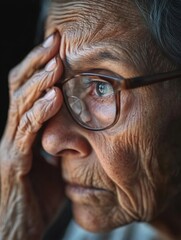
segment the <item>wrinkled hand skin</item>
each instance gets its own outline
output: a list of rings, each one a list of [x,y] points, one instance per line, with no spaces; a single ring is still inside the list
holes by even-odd
[[[45,121],[46,121],[58,112],[61,106],[62,100],[62,96],[60,90],[53,86],[60,77],[62,73],[62,64],[60,58],[56,57],[60,43],[60,37],[57,33],[52,36],[52,41],[48,40],[49,43],[43,44],[37,47],[17,66],[9,73],[9,85],[10,103],[7,123],[4,134],[0,143],[0,240],[23,239],[41,239],[46,227],[52,220],[58,208],[58,203],[62,197],[61,191],[53,187],[52,183],[61,179],[60,178],[58,171],[55,167],[51,167],[34,154],[32,149],[38,133]],[[50,66],[48,64],[53,58],[56,64]],[[57,193],[56,198],[53,197],[54,189]]]

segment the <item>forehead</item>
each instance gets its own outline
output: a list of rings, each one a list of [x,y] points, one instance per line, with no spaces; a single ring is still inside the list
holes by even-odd
[[[50,28],[57,27],[63,33],[65,32],[71,35],[76,34],[76,36],[81,35],[86,35],[87,37],[91,35],[98,38],[106,34],[110,36],[119,34],[128,30],[128,25],[130,31],[140,26],[140,19],[139,14],[134,1],[122,0],[90,0],[82,0],[84,1],[76,0],[78,1],[52,0],[49,15],[49,17],[47,22],[48,32]]]
[[[149,31],[139,10],[133,0],[80,0],[74,1],[56,0],[52,0],[50,6],[46,23],[45,33],[45,37],[51,34],[56,30],[59,31],[62,39],[60,53],[62,59],[67,59],[71,62],[77,61],[77,66],[75,67],[81,71],[81,66],[88,64],[94,59],[94,64],[98,53],[101,58],[106,59],[119,60],[122,65],[123,62],[127,66],[133,66],[134,69],[141,74],[143,74],[154,71],[151,63],[147,64],[147,61],[151,55],[153,60],[155,56],[153,53],[153,45],[151,44]],[[103,47],[107,51],[102,51]],[[80,56],[82,56],[81,61],[80,62]],[[83,57],[90,56],[85,59]],[[79,59],[76,60],[77,56]]]

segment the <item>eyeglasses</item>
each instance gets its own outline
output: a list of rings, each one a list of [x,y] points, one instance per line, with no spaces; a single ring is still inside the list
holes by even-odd
[[[93,131],[97,131],[104,130],[110,128],[115,125],[119,118],[120,114],[121,104],[120,99],[121,91],[124,89],[131,89],[140,87],[164,81],[170,80],[176,78],[181,77],[181,71],[171,71],[173,72],[161,73],[157,74],[143,77],[136,77],[128,79],[122,78],[116,75],[114,76],[110,76],[93,72],[91,73],[83,73],[76,75],[71,78],[66,79],[61,82],[61,86],[66,106],[75,121],[80,125],[85,128]]]

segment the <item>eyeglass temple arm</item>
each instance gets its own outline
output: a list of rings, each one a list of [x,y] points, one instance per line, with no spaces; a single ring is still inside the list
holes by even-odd
[[[127,79],[126,78],[123,84],[123,87],[126,89],[130,89],[139,87],[149,85],[156,83],[165,81],[170,80],[174,78],[176,78],[181,77],[181,72],[180,70],[178,71],[169,72],[165,73],[155,74],[150,76],[142,77],[138,77]]]

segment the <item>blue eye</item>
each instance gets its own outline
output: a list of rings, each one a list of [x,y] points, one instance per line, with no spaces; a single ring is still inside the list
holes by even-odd
[[[94,91],[96,95],[102,97],[111,95],[113,93],[113,89],[111,84],[107,82],[102,81],[97,79],[85,76],[81,78],[81,87],[85,89],[91,87],[93,91],[93,87],[94,89]]]
[[[99,96],[108,96],[112,94],[113,93],[113,89],[111,85],[109,83],[105,82],[94,82],[94,83],[96,86],[96,94]]]

